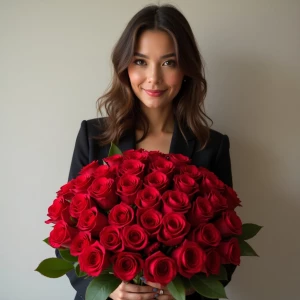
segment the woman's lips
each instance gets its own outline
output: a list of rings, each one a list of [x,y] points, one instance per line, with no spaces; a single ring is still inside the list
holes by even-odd
[[[144,89],[144,90],[149,96],[154,97],[158,97],[162,95],[166,90],[148,90]]]

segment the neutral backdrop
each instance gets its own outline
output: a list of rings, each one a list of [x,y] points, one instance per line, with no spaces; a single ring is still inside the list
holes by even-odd
[[[73,299],[74,292],[66,277],[58,279],[49,279],[34,271],[40,261],[53,255],[53,250],[41,241],[49,234],[50,226],[45,224],[47,210],[60,186],[66,182],[75,140],[82,120],[96,117],[96,100],[105,90],[109,83],[111,75],[110,54],[113,46],[129,19],[149,1],[134,0],[130,1],[115,0],[105,1],[53,0],[35,1],[0,0],[0,131],[1,135],[0,176],[1,189],[0,232],[0,300],[61,300]],[[243,208],[238,211],[244,222],[252,222],[265,226],[260,234],[249,242],[259,252],[260,258],[244,258],[226,290],[230,300],[274,300],[299,299],[300,243],[299,239],[300,217],[300,184],[299,180],[300,154],[299,125],[300,99],[300,0],[233,0],[221,1],[180,0],[168,2],[175,4],[185,15],[191,24],[206,64],[206,72],[208,81],[207,112],[214,121],[214,128],[230,136],[234,186],[243,203]]]

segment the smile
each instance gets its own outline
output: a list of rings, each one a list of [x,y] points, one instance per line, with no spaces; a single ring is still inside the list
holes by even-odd
[[[154,97],[158,97],[162,95],[166,90],[149,90],[143,89],[149,96]]]

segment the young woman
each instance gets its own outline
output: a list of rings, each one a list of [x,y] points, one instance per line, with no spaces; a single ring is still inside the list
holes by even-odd
[[[70,171],[69,180],[77,176],[81,168],[97,158],[100,162],[107,156],[111,141],[117,144],[122,151],[133,149],[158,150],[164,153],[180,153],[191,158],[194,165],[206,167],[212,171],[226,184],[232,186],[231,168],[229,150],[229,140],[227,136],[209,128],[203,105],[207,89],[202,60],[192,31],[185,17],[175,8],[169,5],[155,6],[146,6],[131,19],[113,50],[112,57],[114,72],[112,83],[107,93],[98,99],[99,111],[105,110],[107,117],[83,121],[76,142]],[[151,282],[147,282],[145,287],[123,282],[110,296],[113,300],[142,300],[151,299],[168,300],[172,298],[167,288]],[[78,277],[73,273],[68,274],[72,285],[77,290],[76,300],[83,299],[89,281]],[[190,289],[186,293],[188,299],[204,299]],[[228,264],[228,276],[230,280],[234,267]]]

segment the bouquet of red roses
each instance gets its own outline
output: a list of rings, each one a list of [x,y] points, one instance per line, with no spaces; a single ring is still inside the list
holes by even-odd
[[[226,298],[225,290],[220,280],[227,280],[225,264],[239,265],[241,255],[257,256],[246,240],[256,235],[261,227],[254,224],[243,224],[235,211],[236,206],[240,206],[240,201],[234,190],[222,182],[211,172],[205,168],[192,165],[189,158],[180,154],[163,154],[157,151],[129,150],[123,153],[112,143],[109,155],[100,166],[97,160],[82,168],[78,176],[60,188],[53,203],[48,209],[48,223],[54,224],[53,228],[45,242],[58,249],[62,259],[50,258],[42,261],[36,270],[48,277],[54,278],[59,277],[74,269],[78,277],[94,277],[87,288],[86,300],[94,299],[105,300],[109,295],[123,281],[132,281],[141,285],[140,277],[143,276],[147,281],[156,282],[167,287],[174,298],[178,300],[185,299],[185,289],[192,288],[201,295],[210,298]]]

